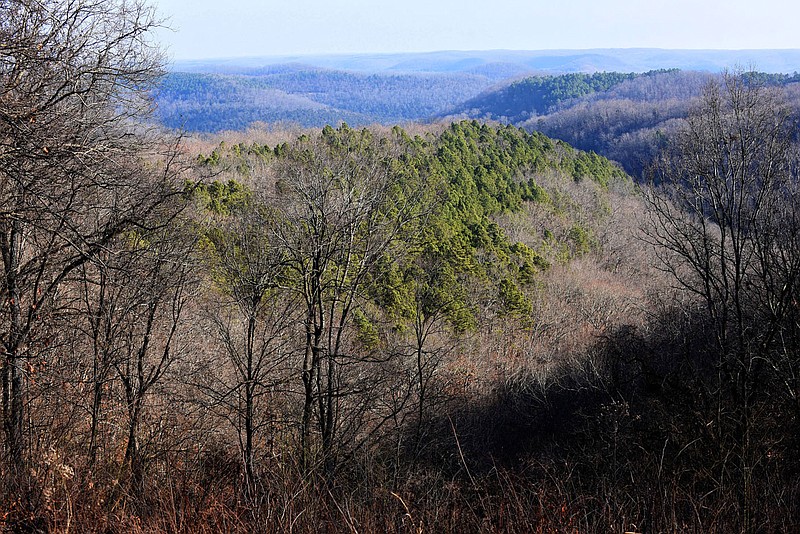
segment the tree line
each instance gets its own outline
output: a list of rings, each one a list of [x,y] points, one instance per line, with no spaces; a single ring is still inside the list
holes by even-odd
[[[344,71],[324,70],[307,67],[303,69],[275,69],[248,75],[234,74],[207,74],[172,72],[164,77],[153,94],[158,105],[156,117],[163,126],[197,132],[216,132],[226,130],[243,130],[255,122],[294,122],[307,127],[319,127],[344,121],[357,127],[376,123],[391,124],[423,119],[439,113],[487,88],[492,82],[485,76],[461,73],[395,74],[364,74]]]
[[[0,526],[9,531],[450,531],[790,531],[797,527],[797,348],[797,121],[785,91],[749,74],[731,74],[704,86],[696,109],[667,136],[646,185],[637,187],[620,168],[598,155],[514,126],[467,121],[415,129],[330,127],[288,135],[277,143],[228,140],[191,154],[194,140],[171,137],[145,121],[162,60],[148,36],[157,22],[150,7],[138,3],[7,0],[0,11],[0,208],[2,388],[2,455],[0,459]]]

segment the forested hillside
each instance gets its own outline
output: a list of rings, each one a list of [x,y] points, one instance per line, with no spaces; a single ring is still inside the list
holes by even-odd
[[[626,74],[610,72],[609,73],[585,74],[580,73],[551,76],[539,76],[524,78],[498,90],[494,90],[467,101],[453,110],[453,114],[465,114],[514,123],[523,121],[533,116],[544,114],[556,108],[559,104],[595,93],[607,91],[626,80],[637,78],[639,76],[632,73]]]
[[[489,87],[492,82],[486,76],[469,74],[362,74],[351,72],[314,69],[300,65],[290,65],[256,70],[247,75],[235,74],[168,73],[155,93],[158,120],[166,126],[197,132],[209,132],[244,129],[256,122],[265,123],[284,122],[316,127],[343,122],[355,125],[388,124],[417,120],[435,115]]]
[[[623,118],[645,131],[664,113],[671,126],[660,131],[647,181],[637,183],[615,163],[539,132],[477,119],[397,126],[285,128],[275,124],[195,137],[153,126],[151,96],[159,90],[163,64],[150,35],[161,23],[145,5],[113,1],[13,0],[0,12],[0,528],[4,532],[265,533],[422,532],[797,532],[800,524],[800,175],[798,88],[793,78],[743,72],[710,77],[675,72],[547,78],[523,84],[555,118],[583,101],[592,113],[611,113],[601,102],[631,101],[638,111]],[[227,77],[174,77],[187,100],[200,87],[225,110]],[[300,67],[267,73],[311,95],[327,82]],[[333,73],[331,78],[371,87],[387,80]],[[239,77],[237,92],[278,91]],[[312,111],[322,104],[282,95]],[[675,111],[646,105],[677,99]],[[616,123],[607,115],[592,135]]]
[[[537,130],[587,151],[594,151],[623,165],[627,172],[638,179],[680,121],[686,118],[709,82],[720,76],[706,72],[682,71],[674,69],[637,74],[607,73],[531,77],[514,82],[507,86],[478,96],[453,110],[455,114],[507,122],[532,130]],[[792,95],[796,93],[794,86],[798,81],[798,75],[750,73],[752,81],[772,86],[786,86]],[[799,100],[796,107],[800,111]]]
[[[468,72],[413,74],[377,73],[372,74],[314,69],[296,64],[246,69],[247,74],[203,74],[171,73],[161,83],[157,94],[157,117],[166,126],[198,132],[245,129],[253,124],[279,123],[318,127],[343,122],[353,125],[384,124],[469,118],[498,121],[536,130],[585,150],[595,152],[620,163],[627,172],[638,179],[678,122],[686,118],[707,84],[719,74],[672,69],[639,73],[609,72],[530,76],[497,85],[489,77]],[[787,87],[791,95],[797,94],[798,75],[751,73],[753,79],[765,84]]]

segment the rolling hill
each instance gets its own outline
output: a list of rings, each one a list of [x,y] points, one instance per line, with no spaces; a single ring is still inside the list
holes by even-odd
[[[423,53],[370,54],[303,56],[284,56],[186,60],[174,62],[172,71],[236,74],[250,74],[266,65],[304,64],[314,68],[372,73],[387,72],[402,73],[421,72],[483,74],[497,82],[515,75],[536,72],[542,73],[597,72],[609,71],[636,72],[674,68],[715,72],[725,69],[752,68],[767,72],[790,73],[800,69],[800,49],[780,50],[678,50],[636,48],[630,49],[554,50],[525,51],[505,50],[475,51],[443,51]]]
[[[540,131],[585,150],[592,150],[621,163],[628,172],[638,176],[658,145],[658,137],[669,131],[677,119],[683,118],[709,78],[724,69],[755,65],[767,83],[788,85],[800,80],[795,72],[800,64],[800,50],[727,51],[627,49],[619,50],[495,51],[462,52],[458,51],[404,54],[297,56],[201,60],[174,62],[156,94],[156,118],[165,126],[195,132],[213,132],[244,129],[255,123],[292,123],[308,128],[344,122],[352,126],[439,121],[465,118],[505,122]]]

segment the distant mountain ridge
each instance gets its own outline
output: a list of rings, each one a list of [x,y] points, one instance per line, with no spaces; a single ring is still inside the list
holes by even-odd
[[[586,151],[593,151],[618,162],[634,177],[639,178],[664,141],[686,116],[709,82],[720,75],[716,73],[670,69],[637,74],[609,72],[590,74],[577,73],[527,77],[485,92],[457,106],[441,119],[466,118],[510,123],[530,131],[536,130]],[[785,74],[750,72],[744,76],[753,82],[783,88],[786,100],[800,115],[800,74]]]
[[[222,130],[242,130],[256,122],[293,122],[308,128],[343,122],[356,126],[374,123],[395,124],[427,119],[445,113],[459,103],[474,97],[492,86],[494,82],[485,76],[462,73],[368,73],[325,69],[293,64],[253,67],[248,74],[234,73],[171,72],[166,75],[154,95],[157,106],[156,117],[164,126],[200,132],[214,132]]]
[[[800,90],[800,49],[727,51],[628,49],[604,50],[436,52],[412,54],[297,56],[203,60],[174,62],[155,95],[157,105],[156,118],[167,127],[202,132],[246,129],[254,123],[291,123],[311,128],[344,122],[352,126],[462,119],[494,120],[544,132],[584,150],[592,150],[621,163],[629,173],[638,177],[662,138],[684,116],[708,79],[722,70],[755,69],[775,83],[792,85],[794,100]]]
[[[311,67],[371,73],[395,72],[460,73],[480,74],[496,80],[534,72],[544,73],[597,72],[607,71],[638,72],[672,68],[716,72],[726,69],[747,68],[773,73],[791,73],[800,70],[800,49],[728,50],[688,50],[641,48],[623,49],[549,50],[527,51],[505,50],[475,51],[444,51],[421,53],[356,54],[273,56],[242,58],[183,60],[175,61],[170,67],[171,71],[235,74],[250,74],[268,65],[301,64]]]

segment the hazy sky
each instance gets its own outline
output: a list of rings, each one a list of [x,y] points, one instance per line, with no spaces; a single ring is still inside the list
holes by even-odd
[[[509,49],[523,50],[647,47],[697,49],[800,48],[800,33],[796,30],[800,15],[800,3],[796,0],[526,0],[230,0],[150,0],[174,30],[161,32],[160,38],[174,59],[332,53],[366,53],[418,51]]]

